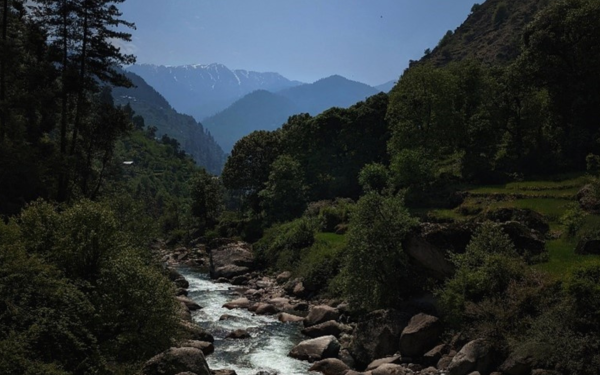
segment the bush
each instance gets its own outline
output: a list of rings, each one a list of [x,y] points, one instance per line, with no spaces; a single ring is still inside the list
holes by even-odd
[[[403,196],[384,196],[373,191],[363,196],[358,202],[351,219],[348,233],[347,262],[345,266],[346,270],[345,291],[350,303],[357,308],[371,309],[391,307],[397,307],[402,300],[408,296],[419,291],[418,278],[409,266],[407,256],[402,249],[402,241],[406,235],[416,223],[415,219],[411,218],[403,204]]]
[[[346,246],[345,241],[336,242],[321,240],[317,240],[310,248],[303,250],[297,269],[298,276],[302,277],[306,288],[312,291],[321,291],[327,289],[330,283],[339,273],[342,267],[342,261]]]
[[[314,219],[302,217],[291,222],[274,226],[265,231],[264,236],[254,245],[254,249],[258,262],[264,267],[271,267],[284,270],[289,270],[296,266],[301,256],[301,250],[309,247],[315,242],[315,236],[318,226],[318,222]]]
[[[585,215],[582,209],[577,205],[573,205],[566,210],[559,220],[560,224],[564,226],[567,237],[571,238],[575,237],[577,233],[581,228],[583,224]]]

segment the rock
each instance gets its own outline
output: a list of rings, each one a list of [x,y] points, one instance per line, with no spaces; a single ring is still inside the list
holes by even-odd
[[[325,375],[343,375],[350,369],[345,363],[340,360],[336,358],[327,358],[314,363],[309,369],[309,371],[321,372]]]
[[[342,348],[338,354],[338,358],[350,368],[354,368],[355,367],[355,363],[354,359],[348,350],[349,349]],[[340,343],[342,346],[343,347],[343,343]]]
[[[419,357],[432,347],[437,342],[442,331],[441,323],[437,317],[420,313],[412,317],[408,324],[402,332],[400,339],[400,351],[403,356],[414,357]]]
[[[534,369],[533,371],[532,369],[531,375],[561,375],[561,373],[557,371],[550,370],[544,369]]]
[[[191,322],[184,321],[180,321],[180,327],[184,330],[188,337],[192,340],[204,341],[212,343],[214,342],[214,337],[209,333],[205,331],[195,323]]]
[[[257,315],[273,315],[279,313],[279,310],[274,306],[270,304],[266,303],[261,303],[257,304],[254,310]]]
[[[531,373],[533,366],[533,358],[527,354],[521,353],[512,353],[502,364],[499,369],[503,374],[510,375],[528,375]]]
[[[304,327],[310,327],[331,320],[337,320],[340,314],[338,310],[332,307],[325,305],[317,305],[319,306],[314,306],[310,309],[309,313],[304,322]]]
[[[422,363],[426,366],[435,366],[439,361],[442,357],[443,355],[447,353],[447,346],[443,344],[442,344],[435,347],[426,353],[422,356]]]
[[[299,297],[304,297],[308,294],[303,282],[302,281],[298,283],[297,283],[293,289],[292,292],[293,295]]]
[[[449,366],[453,359],[453,356],[449,355],[444,355],[438,362],[436,366],[437,366],[438,369],[443,370],[447,370],[448,366]]]
[[[437,369],[435,367],[431,366],[426,368],[422,370],[421,370],[420,374],[423,375],[436,375],[439,373]]]
[[[234,370],[228,369],[221,369],[217,370],[213,370],[211,371],[212,375],[237,375],[237,374]]]
[[[590,239],[582,238],[578,243],[575,249],[575,254],[586,255],[600,255],[600,239]]]
[[[358,368],[364,368],[375,359],[382,358],[395,354],[399,349],[399,343],[402,330],[406,327],[413,314],[410,314],[391,309],[387,310],[379,310],[369,313],[362,321],[358,323],[353,333],[353,338],[350,350],[357,364]]]
[[[427,270],[430,275],[438,279],[443,280],[451,276],[454,271],[454,267],[448,259],[448,253],[462,253],[470,241],[476,226],[472,224],[464,223],[437,224],[431,223],[422,223],[411,232],[407,236],[403,244],[403,248],[407,255],[413,259],[418,264]]]
[[[490,370],[493,363],[493,358],[489,344],[482,339],[477,339],[466,344],[453,358],[447,369],[449,375],[466,375],[474,371],[478,371],[484,373],[489,373]]]
[[[293,305],[292,306],[293,310],[296,311],[304,312],[309,310],[309,306],[308,303],[304,302],[300,302]]]
[[[285,271],[276,276],[276,282],[279,284],[283,284],[287,282],[291,277],[292,275],[290,271]]]
[[[250,306],[250,302],[247,298],[243,297],[228,302],[223,305],[223,307],[231,310],[232,309],[242,309],[246,308],[246,309]]]
[[[250,247],[247,243],[241,242],[229,242],[210,251],[210,277],[217,279],[223,277],[230,279],[234,277],[244,275],[252,271],[254,264],[254,258]]]
[[[185,296],[176,296],[175,298],[180,302],[184,304],[190,311],[194,311],[202,309],[202,307],[195,302],[189,298]]]
[[[175,375],[181,373],[190,372],[199,375],[211,375],[211,374],[203,353],[200,349],[189,347],[171,348],[155,356],[144,364],[143,371],[143,375]]]
[[[324,336],[332,335],[339,339],[341,333],[348,329],[341,324],[333,320],[331,320],[316,325],[305,328],[300,332],[305,335],[314,338]]]
[[[280,297],[276,297],[278,298],[273,298],[268,300],[267,303],[268,303],[276,307],[281,310],[282,310],[287,307],[290,306],[290,301],[288,298]]]
[[[245,275],[239,275],[241,276],[236,276],[231,279],[230,283],[237,286],[242,285],[246,285],[248,282],[248,277]]]
[[[241,329],[236,329],[236,330],[230,333],[226,336],[226,338],[237,339],[244,339],[249,338],[251,337],[249,333],[245,330]]]
[[[192,321],[192,317],[191,313],[189,309],[184,303],[180,303],[177,312],[178,317],[182,320],[190,322]]]
[[[365,372],[358,372],[354,370],[350,370],[346,372],[345,375],[372,375],[372,373],[371,371]]]
[[[596,187],[592,184],[587,184],[577,193],[576,197],[578,201],[581,208],[586,211],[595,214],[600,213],[600,195],[598,192]]]
[[[241,319],[237,316],[228,314],[224,314],[220,316],[219,321],[236,321]]]
[[[189,288],[189,283],[183,276],[173,281],[175,285],[179,288],[181,288],[185,289]]]
[[[384,364],[401,364],[402,362],[402,358],[400,355],[396,355],[394,356],[393,356],[377,359],[373,361],[366,367],[366,371],[374,370],[375,369]]]
[[[400,365],[396,364],[391,364],[387,363],[389,364],[383,364],[372,371],[372,375],[406,375],[411,374],[413,373]]]
[[[298,316],[290,314],[284,312],[279,314],[279,318],[278,318],[280,322],[289,323],[300,322],[304,321],[305,318]]]
[[[189,293],[187,289],[182,288],[178,288],[176,291],[176,296],[188,296]]]
[[[492,221],[497,223],[501,223],[513,221],[519,222],[528,228],[536,231],[542,234],[547,234],[549,231],[549,224],[542,214],[529,209],[509,208],[501,208],[489,211],[488,211],[478,217],[478,221]]]
[[[192,347],[201,350],[205,356],[207,356],[213,353],[214,353],[214,346],[212,343],[204,341],[192,340],[187,340],[180,344],[179,347]]]
[[[318,338],[302,341],[292,349],[288,355],[293,358],[303,360],[307,360],[311,362],[317,361],[328,358],[334,358],[338,355],[340,348],[340,344],[334,336],[325,336]]]
[[[542,234],[534,230],[532,230],[520,223],[515,221],[512,221],[499,224],[502,229],[511,239],[520,255],[538,255],[543,253],[546,251],[545,246],[545,240]]]

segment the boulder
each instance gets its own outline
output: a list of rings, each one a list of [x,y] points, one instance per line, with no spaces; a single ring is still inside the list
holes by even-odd
[[[176,292],[176,296],[188,296],[189,293],[187,289],[181,288],[177,288]]]
[[[408,323],[413,314],[397,311],[399,310],[388,309],[390,310],[378,310],[370,313],[361,321],[357,325],[353,333],[353,338],[350,350],[356,362],[358,368],[363,368],[376,359],[381,358],[395,354],[399,349],[399,344],[401,333]]]
[[[333,320],[332,320],[305,328],[301,332],[305,335],[314,338],[324,336],[332,335],[339,339],[340,334],[350,329],[349,328]]]
[[[373,361],[366,367],[366,371],[374,370],[375,369],[384,364],[401,364],[402,362],[402,358],[400,355],[396,355],[394,356],[393,356],[377,359]]]
[[[600,195],[597,188],[592,184],[587,184],[577,193],[576,197],[578,201],[581,208],[586,211],[595,214],[600,212]]]
[[[243,297],[228,302],[223,305],[223,307],[231,310],[232,309],[242,309],[246,308],[246,309],[250,306],[250,302],[247,298]]]
[[[512,353],[502,364],[499,369],[503,374],[510,375],[529,375],[532,370],[534,362],[533,357],[521,352],[517,353]]]
[[[422,223],[411,232],[407,236],[403,244],[403,248],[406,253],[413,261],[427,270],[430,275],[438,279],[443,280],[451,276],[454,271],[454,266],[448,259],[448,253],[462,253],[470,241],[476,225],[468,223],[452,223],[446,224]]]
[[[453,358],[447,369],[449,375],[466,375],[472,372],[477,371],[484,373],[489,373],[493,364],[493,357],[490,346],[487,342],[482,339],[477,339],[466,344]]]
[[[340,344],[334,336],[325,336],[318,338],[302,341],[292,349],[288,355],[293,358],[303,360],[307,360],[311,362],[317,361],[328,358],[336,358],[340,349]]]
[[[191,322],[192,321],[192,317],[191,313],[189,309],[184,303],[180,303],[178,307],[177,312],[178,317],[182,320]]]
[[[184,321],[180,321],[180,326],[185,333],[188,338],[192,340],[203,341],[214,343],[214,337],[209,333],[204,330],[196,324],[192,322]]]
[[[283,284],[287,282],[291,277],[292,275],[290,271],[285,271],[276,276],[276,282],[279,284]]]
[[[400,339],[400,351],[403,356],[414,357],[419,357],[434,346],[442,332],[441,323],[438,318],[427,314],[420,313],[412,317],[408,324],[402,332]]]
[[[258,315],[273,315],[279,313],[279,310],[274,306],[270,304],[266,303],[258,303],[255,307],[254,312]]]
[[[236,329],[236,330],[230,333],[226,336],[226,338],[237,339],[244,339],[249,338],[251,337],[249,333],[245,330],[241,329]]]
[[[194,311],[202,309],[202,307],[195,302],[189,298],[185,296],[176,296],[175,298],[180,302],[184,304],[190,311]]]
[[[592,239],[582,238],[578,243],[575,249],[575,254],[586,255],[600,255],[600,239]]]
[[[196,348],[201,350],[205,356],[207,356],[213,353],[214,353],[214,346],[212,343],[203,341],[193,340],[186,340],[179,345],[179,347],[191,347]]]
[[[543,215],[535,211],[529,209],[509,208],[500,208],[493,210],[487,211],[478,218],[479,221],[492,221],[498,223],[502,223],[512,221],[518,222],[530,229],[532,229],[542,234],[547,234],[549,231],[549,224]]]
[[[145,363],[142,371],[144,375],[176,375],[180,373],[190,372],[199,375],[211,375],[209,368],[204,356],[203,352],[199,349],[191,347],[183,347],[179,348],[171,348],[153,357]]]
[[[244,275],[252,271],[254,266],[254,258],[250,247],[251,246],[244,242],[229,242],[210,251],[210,276],[215,279],[221,278],[222,277],[230,279],[234,277]]]
[[[228,369],[221,369],[217,370],[213,370],[211,371],[212,375],[237,375],[237,374],[234,370]]]
[[[350,369],[345,363],[340,360],[336,358],[327,358],[314,363],[308,370],[311,371],[320,372],[325,375],[343,375]]]
[[[176,287],[185,289],[189,288],[189,282],[183,277],[181,277],[177,279],[172,282],[176,285]]]
[[[518,251],[522,255],[539,255],[546,251],[545,246],[545,240],[542,234],[534,230],[529,229],[527,226],[515,221],[511,221],[499,224],[503,231],[508,235]]]
[[[430,350],[422,356],[422,363],[426,366],[436,366],[438,362],[439,362],[443,355],[447,353],[447,346],[443,344],[437,346]]]
[[[412,374],[412,372],[398,364],[391,364],[387,363],[389,364],[383,364],[372,371],[372,375],[405,375]]]
[[[300,322],[304,321],[305,318],[298,316],[290,314],[284,312],[279,314],[279,321],[285,323],[291,323]]]
[[[336,320],[339,318],[340,314],[338,310],[332,307],[325,305],[318,305],[311,308],[308,315],[304,321],[304,326],[309,327],[332,320]]]
[[[338,354],[338,358],[350,368],[354,368],[355,367],[355,363],[354,359],[348,350],[348,349],[344,348],[344,345],[341,341],[340,344],[343,347]]]

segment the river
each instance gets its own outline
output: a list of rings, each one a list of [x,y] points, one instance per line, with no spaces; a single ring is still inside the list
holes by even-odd
[[[207,356],[207,361],[211,369],[221,369],[225,368],[235,370],[238,375],[254,375],[261,371],[265,371],[271,374],[290,375],[304,375],[309,374],[310,363],[291,358],[287,356],[292,347],[307,337],[300,334],[300,326],[296,323],[280,323],[275,316],[258,316],[244,309],[237,309],[229,310],[222,307],[224,303],[238,297],[232,290],[235,286],[225,283],[213,283],[206,273],[197,272],[190,269],[182,268],[178,270],[189,282],[189,297],[204,308],[193,313],[193,320],[213,335],[215,339],[215,353]],[[246,329],[252,337],[248,339],[225,339],[226,335],[236,329]],[[224,314],[231,316],[226,320],[218,320]]]

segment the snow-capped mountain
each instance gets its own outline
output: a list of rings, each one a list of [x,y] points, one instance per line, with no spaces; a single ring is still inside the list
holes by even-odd
[[[141,64],[131,66],[126,69],[140,76],[166,98],[178,112],[190,114],[200,121],[223,110],[245,95],[257,90],[265,90],[274,92],[300,85],[301,82],[291,81],[277,73],[264,73],[242,70],[232,70],[221,64],[172,66]]]

